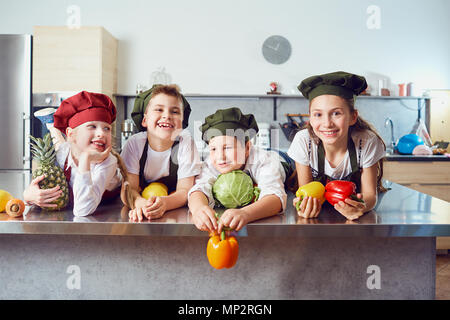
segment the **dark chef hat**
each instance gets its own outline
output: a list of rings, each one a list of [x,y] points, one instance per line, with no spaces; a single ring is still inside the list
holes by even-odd
[[[65,134],[66,129],[67,127],[74,128],[88,121],[102,121],[110,124],[116,120],[116,107],[109,97],[100,93],[94,93],[83,91],[75,95],[64,100],[54,114],[54,127],[58,129]]]
[[[204,122],[200,128],[203,140],[208,143],[210,139],[216,136],[223,136],[232,134],[233,136],[237,135],[235,130],[241,129],[245,134],[245,140],[253,138],[259,130],[257,123],[253,114],[244,115],[239,108],[234,107],[226,109],[219,109],[213,114],[206,117]]]
[[[142,122],[147,107],[152,97],[153,92],[156,88],[160,86],[165,86],[160,84],[154,84],[152,88],[139,94],[135,101],[134,107],[132,111],[131,116],[135,124],[139,131],[146,131],[146,127],[142,127]],[[174,85],[168,85],[171,87],[175,87],[177,92],[179,93],[182,99],[183,103],[183,120],[182,125],[183,129],[188,127],[189,116],[191,112],[190,106],[188,102],[185,98]]]
[[[342,97],[346,99],[350,99],[364,91],[367,87],[367,83],[364,77],[341,71],[320,75],[311,76],[303,80],[298,87],[299,91],[303,94],[303,96],[309,100],[321,95],[334,95]]]

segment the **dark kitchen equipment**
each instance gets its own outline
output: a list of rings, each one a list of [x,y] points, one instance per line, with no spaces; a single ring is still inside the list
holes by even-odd
[[[433,144],[436,146],[438,147],[436,148],[446,149],[447,149],[447,148],[449,144],[449,142],[443,141],[437,141]]]
[[[75,92],[57,92],[53,93],[32,93],[32,106],[31,129],[32,135],[37,138],[43,138],[46,133],[48,133],[46,126],[42,124],[40,120],[37,118],[35,113],[44,109],[51,108],[57,109],[60,105],[63,100],[75,94]]]
[[[307,123],[308,122],[303,119],[303,117],[309,117],[309,114],[286,114],[287,119],[289,121],[282,124],[279,123],[279,124],[284,134],[289,141],[293,141],[295,134],[299,131],[304,128]],[[299,118],[299,121],[295,120],[295,118]]]

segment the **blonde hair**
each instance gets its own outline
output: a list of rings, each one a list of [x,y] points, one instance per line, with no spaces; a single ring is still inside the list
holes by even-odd
[[[355,123],[349,127],[348,135],[349,133],[350,137],[353,132],[357,132],[370,131],[374,133],[381,142],[386,150],[386,146],[383,140],[374,127],[368,122],[362,118],[358,115]],[[388,190],[382,185],[383,170],[383,166],[384,158],[378,162],[377,184],[377,188],[378,192],[384,192]],[[356,111],[355,106],[356,96],[352,97],[354,98],[348,99],[341,97],[346,103],[349,108],[350,113],[352,114]],[[310,136],[318,146],[320,139],[314,132],[312,127],[308,121],[304,128],[307,128]],[[309,104],[309,110],[311,107],[311,100]]]

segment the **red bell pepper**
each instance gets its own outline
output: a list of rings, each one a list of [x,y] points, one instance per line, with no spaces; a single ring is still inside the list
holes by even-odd
[[[349,198],[356,201],[363,202],[363,200],[357,198],[356,193],[356,186],[353,182],[349,181],[338,180],[334,180],[327,183],[325,187],[325,199],[333,206],[340,201],[345,201],[345,199]]]

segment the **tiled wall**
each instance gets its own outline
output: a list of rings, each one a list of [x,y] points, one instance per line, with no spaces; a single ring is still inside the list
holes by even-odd
[[[272,144],[279,142],[279,149],[287,149],[290,143],[280,129],[279,124],[287,121],[285,113],[308,113],[308,101],[303,98],[278,98],[277,106],[276,120],[273,119],[273,99],[252,97],[236,98],[187,97],[192,109],[188,128],[193,136],[200,138],[195,132],[204,120],[206,116],[213,113],[218,109],[233,107],[238,107],[245,113],[253,113],[258,122],[265,122],[271,124],[272,140]],[[357,99],[356,106],[361,116],[372,124],[387,144],[390,142],[390,128],[384,126],[386,118],[390,117],[394,124],[394,139],[396,140],[402,136],[410,132],[418,116],[418,99],[402,99],[370,98],[361,97]],[[421,117],[426,122],[426,115],[425,100],[420,100],[421,108]],[[134,104],[134,99],[129,99],[127,108],[129,118]],[[119,119],[123,119],[123,110],[121,115],[121,103],[118,97]],[[118,124],[118,134],[120,131],[120,124]]]

